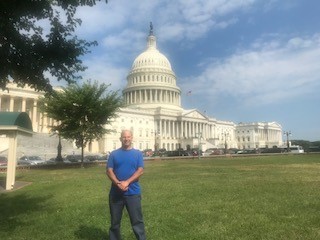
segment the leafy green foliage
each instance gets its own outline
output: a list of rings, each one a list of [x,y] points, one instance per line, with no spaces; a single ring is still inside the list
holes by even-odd
[[[90,46],[98,44],[95,42],[89,42],[77,38],[74,34],[76,27],[81,24],[81,20],[74,17],[77,7],[86,5],[91,7],[101,0],[1,0],[0,3],[0,72],[0,88],[4,89],[8,81],[11,80],[21,86],[28,85],[38,90],[51,91],[52,87],[48,77],[45,77],[49,74],[59,80],[64,80],[71,84],[82,77],[77,73],[85,70],[80,57],[88,53]],[[49,29],[43,26],[49,26]]]
[[[320,141],[314,141],[314,142],[303,140],[291,140],[291,144],[294,145],[298,145],[302,146],[305,152],[314,151],[316,148],[318,152],[319,150],[320,152]]]
[[[117,92],[111,91],[107,92],[109,85],[103,84],[99,85],[96,81],[94,84],[87,82],[82,85],[73,84],[63,88],[59,91],[54,91],[40,100],[39,105],[42,111],[46,113],[48,117],[55,119],[57,121],[56,125],[52,126],[52,131],[57,133],[63,138],[71,140],[75,140],[77,147],[83,149],[88,143],[100,138],[109,131],[105,127],[105,125],[110,123],[112,118],[116,117],[116,112],[122,105],[122,99]]]

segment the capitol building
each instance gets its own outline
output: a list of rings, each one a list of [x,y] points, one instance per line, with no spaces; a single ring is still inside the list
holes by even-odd
[[[177,79],[169,61],[157,48],[156,39],[150,27],[146,50],[136,57],[127,76],[127,84],[123,91],[125,107],[118,110],[117,119],[112,119],[112,124],[104,126],[112,132],[86,147],[86,152],[104,154],[121,146],[119,139],[121,130],[126,129],[132,130],[134,137],[133,143],[134,147],[141,150],[148,149],[156,150],[164,148],[168,150],[199,148],[203,150],[210,148],[228,148],[247,149],[280,147],[283,143],[281,125],[276,122],[254,122],[237,124],[231,121],[220,120],[206,115],[195,109],[184,109],[181,105],[181,91],[177,83]],[[38,92],[28,87],[21,88],[10,82],[5,91],[0,90],[0,111],[27,112],[33,125],[34,136],[27,141],[23,141],[23,144],[33,146],[37,145],[37,149],[42,152],[46,149],[48,155],[56,153],[56,139],[50,132],[50,128],[54,123],[53,119],[48,118],[45,113],[41,113],[37,107],[39,97],[43,96],[44,92]],[[7,147],[5,137],[0,135],[0,153],[5,151]],[[62,154],[73,154],[69,151],[77,151],[69,148],[63,149]]]

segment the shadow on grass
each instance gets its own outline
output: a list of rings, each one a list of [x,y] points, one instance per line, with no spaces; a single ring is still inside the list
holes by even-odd
[[[20,226],[25,226],[29,224],[23,221],[23,215],[36,211],[39,212],[46,208],[44,204],[50,197],[31,197],[25,194],[21,194],[13,196],[9,194],[0,194],[0,211],[1,215],[0,220],[0,231],[7,231],[5,232],[13,231]]]
[[[100,229],[96,227],[92,226],[83,226],[83,225],[79,227],[79,228],[75,233],[76,238],[81,239],[90,240],[94,239],[105,240],[109,239],[108,234],[107,232]]]

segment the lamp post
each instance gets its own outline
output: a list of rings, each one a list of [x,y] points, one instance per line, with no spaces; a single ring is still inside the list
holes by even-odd
[[[287,148],[287,152],[291,151],[290,150],[289,137],[290,134],[291,136],[291,131],[285,131],[284,134],[286,137]]]
[[[59,140],[57,148],[58,152],[57,153],[56,161],[59,162],[63,162],[62,156],[61,151],[62,153],[61,137],[59,133],[58,138]]]
[[[198,138],[198,158],[200,161],[200,149],[201,141],[202,133],[200,132],[196,134]]]
[[[229,136],[229,133],[225,132],[224,134],[225,142],[225,154],[227,154],[227,136]]]
[[[154,144],[154,152],[156,153],[158,150],[158,140],[157,142],[158,138],[158,137],[160,133],[159,131],[154,131],[153,133],[153,131],[150,133],[154,134],[154,139],[155,137]]]

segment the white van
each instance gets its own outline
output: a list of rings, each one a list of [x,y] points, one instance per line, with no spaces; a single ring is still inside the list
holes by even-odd
[[[292,146],[290,146],[290,152],[293,153],[304,153],[304,150],[301,146],[297,145],[296,146],[294,145]]]

